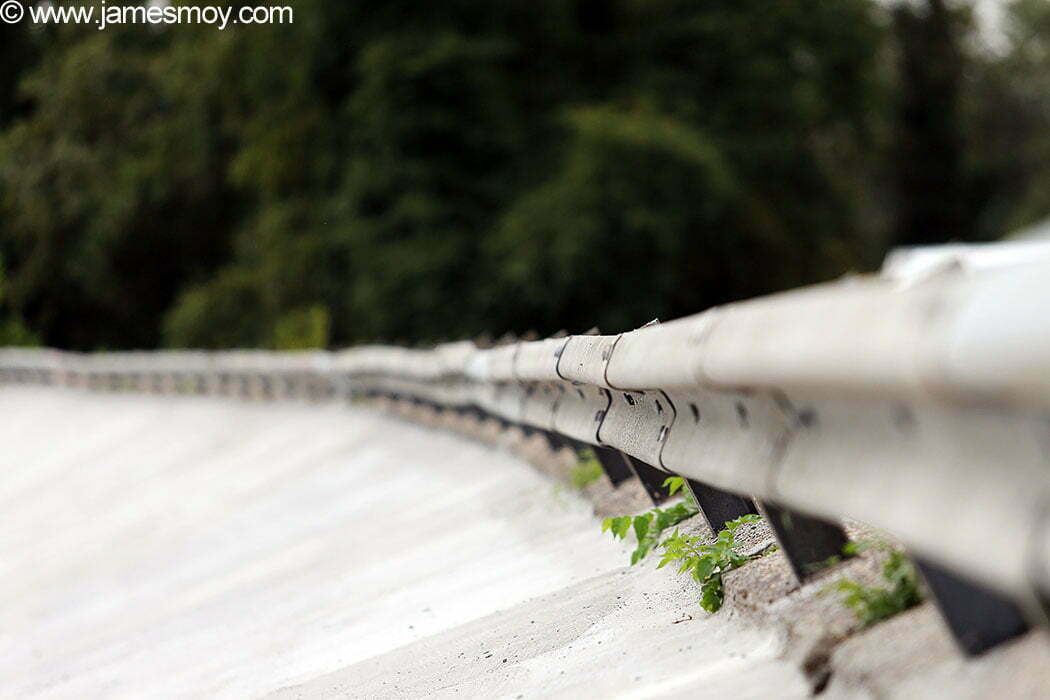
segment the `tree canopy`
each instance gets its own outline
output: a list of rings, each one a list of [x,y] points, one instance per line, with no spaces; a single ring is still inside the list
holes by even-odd
[[[727,301],[871,268],[892,243],[991,238],[1048,213],[1050,114],[1046,86],[1050,16],[1041,0],[1020,0],[1011,5],[1004,49],[995,54],[971,48],[969,15],[935,0],[887,12],[872,1],[506,0],[500,3],[393,1],[371,6],[337,0],[299,0],[292,25],[141,27],[6,27],[0,97],[0,318],[18,339],[78,349],[169,346],[294,348],[374,341],[424,342],[489,333],[602,329],[615,332]]]

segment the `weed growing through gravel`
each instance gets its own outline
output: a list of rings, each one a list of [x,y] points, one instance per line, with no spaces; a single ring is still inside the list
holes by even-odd
[[[672,563],[678,564],[678,573],[689,573],[701,586],[700,606],[712,614],[720,609],[724,600],[723,575],[752,559],[762,557],[764,553],[747,556],[737,551],[739,544],[735,539],[735,532],[742,524],[756,522],[761,519],[759,515],[749,514],[726,523],[712,544],[703,544],[701,538],[681,534],[676,527],[674,533],[658,546],[664,550],[658,569]]]
[[[586,449],[579,452],[579,462],[569,471],[569,483],[572,488],[578,490],[582,490],[602,477],[604,473],[600,464],[592,450]]]
[[[843,593],[842,603],[852,610],[863,626],[868,627],[917,605],[922,602],[923,598],[916,572],[913,565],[903,553],[884,542],[849,542],[844,549],[844,554],[853,555],[865,549],[875,548],[887,550],[888,555],[882,569],[882,576],[887,586],[865,586],[850,579],[841,579],[823,590]]]
[[[703,544],[702,538],[682,535],[677,527],[671,536],[660,542],[659,537],[665,530],[698,513],[699,509],[690,492],[684,489],[686,480],[681,477],[668,477],[663,484],[672,496],[682,490],[687,497],[684,501],[665,509],[656,508],[640,516],[623,516],[603,519],[602,532],[609,531],[618,539],[623,539],[633,530],[639,545],[631,556],[631,566],[640,561],[654,548],[664,549],[658,569],[673,562],[678,564],[679,573],[689,572],[701,586],[700,606],[712,614],[720,609],[724,598],[722,575],[752,559],[764,556],[767,552],[746,556],[735,550],[740,545],[735,539],[736,530],[745,523],[758,522],[762,517],[754,514],[746,515],[726,523],[713,544]]]
[[[602,523],[602,532],[610,531],[615,538],[624,539],[633,529],[639,546],[632,553],[630,562],[632,566],[644,559],[657,543],[663,531],[695,515],[700,511],[691,497],[668,508],[655,508],[647,513],[637,516],[624,516],[605,518]],[[684,480],[680,477],[670,477],[663,482],[673,495],[683,488]]]

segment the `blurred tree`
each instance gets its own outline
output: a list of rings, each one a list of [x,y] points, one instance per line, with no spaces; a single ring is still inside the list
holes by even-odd
[[[33,346],[39,344],[39,338],[27,328],[20,318],[6,310],[5,297],[6,281],[2,255],[0,258],[0,346]]]
[[[237,208],[223,180],[226,158],[222,136],[208,99],[223,87],[216,82],[205,33],[150,33],[138,28],[110,28],[103,32],[68,25],[53,33],[40,63],[21,83],[34,108],[0,135],[0,191],[10,269],[9,302],[48,343],[72,348],[154,346],[159,340],[158,319],[187,278],[208,272],[224,255]]]
[[[29,100],[19,89],[19,83],[36,62],[38,58],[38,47],[26,23],[13,24],[1,23],[0,28],[0,129],[5,128],[10,122],[26,113],[31,107]],[[40,340],[27,329],[20,317],[12,311],[9,296],[6,292],[7,283],[4,262],[5,256],[9,257],[16,251],[6,222],[0,217],[0,345],[36,345]],[[4,198],[3,191],[4,185],[0,180],[0,203]]]
[[[921,5],[903,2],[895,6],[893,15],[900,56],[900,92],[893,164],[897,211],[894,240],[895,244],[927,244],[976,238],[976,226],[965,159],[964,125],[959,92],[966,60],[960,45],[965,31],[963,14],[950,11],[944,0],[927,0]]]
[[[288,312],[279,319],[274,329],[274,347],[279,350],[301,350],[327,347],[329,339],[330,318],[327,310],[319,306],[314,306]]]
[[[971,141],[966,151],[975,177],[974,210],[978,237],[990,239],[1050,216],[1050,4],[1042,0],[1015,0],[1006,6],[1003,24],[1003,44],[979,55],[964,85],[963,105]]]
[[[523,196],[503,218],[492,246],[495,275],[486,291],[490,318],[506,318],[515,328],[585,328],[597,322],[611,332],[637,326],[656,316],[676,316],[698,311],[712,304],[819,280],[871,263],[873,234],[861,219],[861,174],[872,147],[872,123],[881,105],[874,65],[881,37],[868,2],[802,3],[731,2],[695,3],[666,0],[659,2],[620,2],[606,19],[608,43],[615,48],[621,73],[603,104],[573,111],[567,121],[569,138],[565,163],[548,181]]]
[[[26,95],[19,92],[19,84],[25,74],[36,64],[39,54],[39,43],[35,41],[28,23],[20,23],[14,24],[0,23],[0,128],[13,119],[26,113],[31,107]]]
[[[0,86],[0,242],[8,268],[6,307],[50,344],[79,348],[157,345],[298,347],[376,340],[421,341],[494,332],[602,326],[613,331],[873,265],[887,243],[989,236],[1010,222],[1030,220],[1047,206],[1046,12],[1041,0],[1015,0],[1008,49],[1000,56],[975,55],[965,40],[966,14],[935,1],[893,15],[899,72],[888,71],[885,18],[874,1],[654,0],[506,0],[502,3],[395,1],[370,6],[333,0],[300,0],[293,25],[258,25],[221,31],[208,27],[78,29],[69,25],[27,35],[11,29]],[[892,160],[879,150],[894,143]]]
[[[354,265],[348,291],[357,337],[405,338],[428,333],[462,333],[472,311],[470,304],[455,303],[459,294],[468,293],[481,273],[477,241],[508,197],[513,158],[522,147],[521,115],[514,110],[511,84],[502,77],[510,49],[497,39],[479,39],[452,32],[398,35],[371,42],[360,55],[360,84],[346,106],[353,125],[351,155],[347,162],[338,211]]]
[[[241,146],[230,171],[234,181],[254,202],[254,212],[240,232],[231,269],[241,270],[236,279],[255,280],[269,325],[263,329],[244,313],[243,343],[273,345],[276,320],[293,310],[317,306],[328,312],[334,343],[376,338],[418,339],[474,332],[490,322],[470,300],[480,274],[479,241],[519,186],[550,163],[556,136],[550,106],[565,98],[572,81],[553,73],[571,40],[571,3],[514,1],[480,9],[473,3],[394,2],[368,11],[320,0],[297,13],[311,18],[290,35],[286,26],[239,37],[237,71],[245,76],[233,90],[242,105]],[[186,305],[202,309],[208,296],[227,293],[218,282],[205,282],[185,295],[167,321],[169,343],[186,343],[192,312]],[[345,47],[334,61],[330,46]],[[276,52],[288,58],[274,66]]]
[[[222,271],[205,285],[193,288],[181,295],[178,305],[169,313],[166,322],[166,335],[169,344],[176,347],[189,347],[211,349],[262,346],[266,344],[268,315],[261,288],[253,277],[239,268],[230,268]]]
[[[698,305],[734,291],[720,284],[735,276],[714,267],[710,261],[734,265],[744,278],[764,263],[749,257],[733,217],[742,215],[738,180],[720,151],[701,133],[684,123],[642,108],[628,112],[599,106],[573,111],[568,120],[574,136],[564,167],[549,180],[526,194],[504,215],[488,245],[494,275],[488,299],[492,317],[502,319],[509,328],[538,327],[545,330],[565,326],[580,330],[596,323],[608,330],[627,329],[674,307],[700,309]]]
[[[226,233],[232,240],[233,255],[216,274],[190,277],[163,322],[165,343],[177,346],[227,347],[233,345],[270,347],[277,343],[277,326],[285,313],[320,305],[332,319],[346,319],[345,291],[349,278],[348,255],[342,242],[332,237],[328,204],[338,184],[340,156],[346,152],[347,125],[340,112],[354,76],[349,64],[360,40],[359,9],[352,4],[317,0],[297,2],[295,25],[263,25],[221,35],[221,48],[213,65],[220,88],[211,96],[232,156],[223,177],[244,205]]]
[[[996,240],[1016,228],[1050,216],[1050,169],[1046,165],[1050,151],[1050,4],[1042,0],[1015,0],[1006,4],[1000,35],[989,39],[976,34],[970,5],[948,5],[942,0],[928,0],[922,5],[902,3],[893,10],[900,62],[898,105],[893,160],[897,208],[893,244],[927,244],[958,240]]]

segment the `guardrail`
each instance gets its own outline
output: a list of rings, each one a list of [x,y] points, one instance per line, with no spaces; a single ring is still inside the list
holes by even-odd
[[[848,516],[889,531],[909,548],[962,649],[975,654],[1045,621],[1050,591],[1050,255],[1009,253],[1001,248],[929,250],[893,255],[882,276],[854,278],[712,309],[704,313],[616,335],[576,335],[481,349],[466,341],[425,350],[372,346],[331,353],[185,352],[78,354],[47,350],[0,350],[0,383],[43,383],[95,389],[200,393],[265,398],[296,396],[384,396],[477,415],[545,434],[553,445],[592,446],[613,483],[637,476],[656,503],[667,496],[661,485],[667,473],[685,476],[712,527],[750,511],[765,513],[797,577],[803,581],[827,558],[840,554],[847,537],[835,521]]]

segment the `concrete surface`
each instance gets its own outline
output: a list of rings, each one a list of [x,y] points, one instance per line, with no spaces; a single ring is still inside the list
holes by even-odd
[[[217,399],[84,394],[60,390],[4,388],[0,390],[0,657],[0,695],[7,697],[326,697],[802,697],[810,690],[797,665],[783,661],[783,634],[724,613],[707,617],[696,604],[697,591],[689,581],[649,567],[624,568],[628,548],[600,533],[590,505],[554,488],[530,466],[505,452],[369,411],[339,405],[251,404]]]

